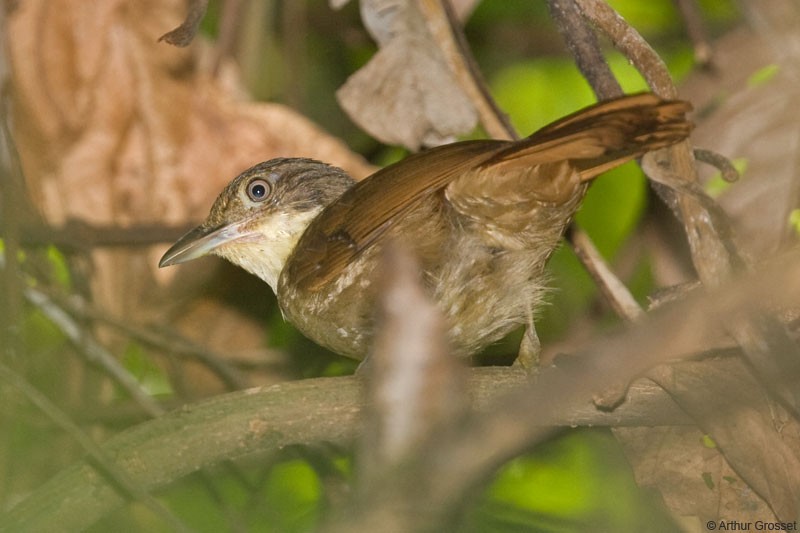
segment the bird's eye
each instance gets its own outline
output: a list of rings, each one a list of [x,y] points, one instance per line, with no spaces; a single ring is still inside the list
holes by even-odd
[[[270,183],[263,179],[254,179],[248,183],[246,191],[247,191],[248,198],[254,202],[263,202],[268,196],[271,189]]]

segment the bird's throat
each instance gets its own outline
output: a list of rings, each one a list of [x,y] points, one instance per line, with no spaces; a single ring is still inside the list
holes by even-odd
[[[278,280],[287,260],[300,238],[311,222],[321,212],[321,208],[303,211],[279,212],[260,221],[253,235],[238,241],[232,246],[222,246],[213,252],[217,255],[237,265],[266,282],[277,293]]]

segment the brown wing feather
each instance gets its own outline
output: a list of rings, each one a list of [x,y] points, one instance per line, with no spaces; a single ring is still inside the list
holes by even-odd
[[[548,166],[569,164],[585,180],[654,149],[673,144],[687,137],[692,127],[683,115],[692,108],[687,102],[665,101],[649,93],[629,96],[596,104],[544,127],[527,138],[516,142],[484,140],[455,143],[410,156],[399,163],[385,168],[357,184],[315,219],[304,234],[287,264],[289,279],[304,289],[316,290],[337,277],[350,262],[385,233],[388,228],[429,194],[442,189],[458,179],[482,181],[488,171],[497,177],[507,172],[512,179],[518,179],[520,169],[530,169],[529,177],[543,174]],[[484,190],[481,195],[491,197],[492,190]],[[498,178],[499,189],[509,189]]]
[[[687,102],[662,100],[654,95],[647,93],[606,101],[566,117],[539,130],[527,138],[512,144],[489,157],[474,170],[456,179],[447,189],[448,198],[458,211],[468,217],[478,214],[470,211],[482,205],[481,209],[490,209],[504,206],[508,208],[532,200],[558,205],[568,202],[581,188],[580,183],[653,150],[673,144],[689,136],[692,126],[684,116],[692,108]]]
[[[480,140],[450,144],[409,156],[399,163],[382,169],[349,189],[339,200],[324,210],[312,223],[303,235],[287,264],[289,277],[301,287],[311,290],[317,289],[336,277],[354,258],[384,233],[392,223],[415,206],[420,199],[445,186],[462,173],[511,143],[506,141]]]
[[[665,101],[650,93],[642,93],[602,102],[591,107],[568,116],[542,128],[531,135],[497,154],[483,163],[486,167],[495,166],[498,170],[532,166],[566,160],[571,160],[581,174],[582,180],[588,180],[609,169],[640,156],[649,151],[671,145],[687,137],[693,126],[684,116],[692,108],[686,101]]]
[[[645,111],[649,114],[656,112],[664,123],[675,121],[685,121],[685,114],[692,109],[691,104],[685,101],[677,100],[664,100],[651,93],[640,93],[603,101],[566,116],[541,128],[527,138],[533,140],[541,140],[557,132],[563,136],[568,132],[574,133],[582,130],[588,125],[592,124],[597,117],[603,115],[609,116],[631,111],[639,112]]]

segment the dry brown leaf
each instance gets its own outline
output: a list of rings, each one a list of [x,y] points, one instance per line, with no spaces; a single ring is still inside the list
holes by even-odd
[[[191,0],[188,7],[186,18],[178,27],[163,35],[159,39],[159,41],[165,41],[176,46],[184,47],[189,45],[199,29],[202,20],[206,12],[208,4],[208,0]]]
[[[672,395],[675,400],[718,445],[728,463],[750,487],[766,501],[779,519],[783,521],[795,520],[798,516],[797,504],[800,500],[800,443],[797,439],[798,421],[793,419],[779,406],[773,403],[745,364],[733,359],[723,370],[720,366],[696,363],[660,367],[647,374]]]
[[[202,218],[223,186],[242,170],[257,162],[279,156],[312,156],[341,166],[358,178],[369,173],[370,167],[340,142],[297,113],[281,105],[248,102],[228,65],[226,77],[213,78],[204,67],[203,42],[181,49],[158,42],[158,37],[185,18],[185,2],[178,0],[109,0],[101,2],[73,2],[69,0],[33,0],[20,3],[7,17],[5,39],[9,57],[14,134],[33,201],[50,224],[59,225],[72,218],[92,223],[124,226],[139,223],[186,225]],[[93,252],[92,290],[100,308],[131,320],[160,315],[171,298],[162,285],[178,274],[178,270],[156,272],[156,263],[167,244],[149,249],[103,249]],[[149,297],[155,306],[147,307],[142,301]]]
[[[469,99],[459,86],[427,28],[426,23],[414,0],[361,0],[362,21],[381,48],[369,63],[349,78],[337,93],[338,102],[354,122],[377,139],[389,144],[401,144],[412,150],[448,142],[456,135],[470,132],[477,124],[477,112]]]
[[[633,467],[637,484],[641,487],[658,490],[668,508],[676,515],[682,517],[698,517],[702,523],[722,517],[726,519],[752,523],[757,520],[774,521],[774,516],[765,502],[753,492],[730,467],[719,450],[705,445],[703,433],[695,428],[685,427],[633,428],[614,428],[614,433],[623,445],[626,454]]]
[[[786,0],[770,0],[758,9],[766,24],[758,29],[741,27],[714,43],[714,69],[709,72],[700,71],[691,77],[681,91],[691,96],[697,110],[703,114],[693,135],[697,146],[709,148],[733,159],[746,159],[746,169],[742,179],[724,192],[718,200],[733,219],[741,244],[750,255],[757,258],[773,252],[787,239],[789,213],[800,206],[800,175],[795,164],[799,156],[800,132],[797,127],[800,111],[796,103],[800,97],[800,86],[797,81],[800,70],[800,47],[797,42],[800,28],[800,14],[796,5],[787,6]],[[762,82],[756,82],[750,77],[762,72]],[[706,168],[703,175],[710,176],[714,170]]]
[[[617,430],[616,435],[626,448],[640,484],[658,487],[668,506],[678,515],[700,516],[703,520],[714,519],[753,521],[758,519],[791,521],[797,518],[800,487],[799,424],[779,406],[773,403],[746,365],[738,359],[692,362],[657,367],[647,375],[665,389],[702,430],[666,428],[657,431],[635,430]],[[711,437],[704,445],[702,431]]]
[[[448,0],[459,20],[463,21],[467,20],[478,4],[481,0]],[[332,9],[340,9],[350,2],[350,0],[329,0],[329,4]],[[395,0],[388,0],[382,3],[388,5],[395,3]]]
[[[221,188],[240,168],[276,155],[312,154],[342,166],[356,176],[365,174],[370,168],[345,148],[341,142],[321,132],[311,122],[284,106],[251,103],[237,97],[240,88],[212,79],[199,68],[198,49],[184,51],[156,42],[159,32],[180,17],[182,2],[143,2],[116,0],[81,8],[66,0],[34,1],[21,4],[9,17],[8,43],[12,62],[16,138],[37,202],[50,222],[58,224],[71,216],[95,222],[128,223],[134,221],[181,222],[200,217]]]

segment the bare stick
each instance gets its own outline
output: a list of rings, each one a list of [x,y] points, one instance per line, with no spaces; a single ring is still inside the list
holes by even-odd
[[[619,280],[605,261],[587,234],[577,226],[572,225],[569,230],[569,239],[579,259],[617,315],[628,321],[633,322],[642,317],[644,312],[623,283]]]
[[[595,91],[599,99],[607,99],[621,96],[623,92],[621,87],[611,71],[603,55],[595,34],[581,14],[574,0],[550,0],[549,5],[551,14],[579,69]]]
[[[41,310],[43,314],[65,334],[80,350],[88,362],[98,365],[116,382],[131,395],[134,400],[150,415],[156,417],[162,415],[164,411],[158,403],[142,389],[141,385],[133,377],[106,349],[92,338],[87,336],[86,332],[81,328],[67,312],[41,291],[26,287],[24,294],[26,299]]]
[[[731,161],[726,157],[718,153],[708,149],[703,149],[695,148],[693,152],[696,160],[706,163],[715,167],[721,172],[722,179],[730,183],[735,182],[740,179],[740,175],[738,171],[733,165]]]
[[[518,137],[507,117],[499,108],[491,96],[482,75],[475,62],[456,16],[448,2],[440,0],[417,0],[418,6],[426,21],[428,28],[460,85],[477,109],[482,124],[491,138],[502,139],[514,139]]]

